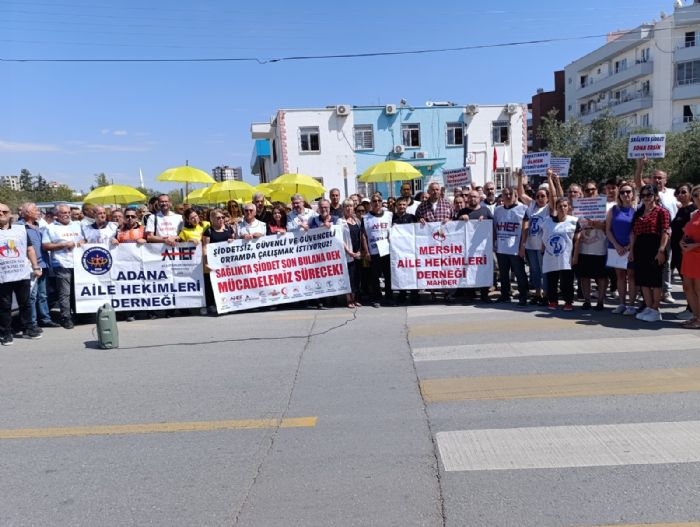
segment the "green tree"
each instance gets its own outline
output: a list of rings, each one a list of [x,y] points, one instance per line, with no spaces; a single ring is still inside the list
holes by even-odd
[[[93,190],[97,188],[109,185],[110,183],[105,173],[101,172],[102,173],[97,173],[94,175],[95,179],[95,185],[91,186],[91,190]]]
[[[684,132],[667,134],[666,145],[666,157],[649,163],[649,170],[660,169],[666,171],[669,177],[669,186],[674,187],[686,182],[700,184],[700,143],[700,122],[692,122]]]
[[[29,191],[33,190],[33,180],[31,172],[26,168],[21,169],[19,179],[20,187],[22,190]]]
[[[35,181],[34,190],[38,193],[44,193],[48,190],[50,189],[48,183],[45,179],[41,174],[38,174],[35,179]]]

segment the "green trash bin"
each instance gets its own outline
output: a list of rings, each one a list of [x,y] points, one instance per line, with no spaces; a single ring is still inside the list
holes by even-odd
[[[109,303],[106,303],[98,309],[97,316],[97,335],[100,348],[105,349],[119,348],[119,338],[116,317],[116,313]]]

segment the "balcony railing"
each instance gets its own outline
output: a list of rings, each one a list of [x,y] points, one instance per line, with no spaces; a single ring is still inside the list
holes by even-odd
[[[639,91],[606,101],[602,101],[596,105],[583,110],[579,113],[579,117],[588,116],[604,110],[608,108],[613,108],[619,105],[632,101],[640,99],[650,99],[652,95],[652,90],[637,90]]]

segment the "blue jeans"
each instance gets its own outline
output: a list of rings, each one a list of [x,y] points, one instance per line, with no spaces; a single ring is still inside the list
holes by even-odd
[[[512,270],[516,276],[519,294],[521,300],[527,299],[529,289],[528,282],[523,259],[518,255],[513,255],[496,253],[499,268],[500,280],[500,293],[503,298],[510,298],[511,294],[510,277],[510,271]]]
[[[47,290],[48,268],[42,268],[42,276],[35,281],[30,293],[30,301],[32,321],[33,326],[36,326],[38,321],[42,323],[51,322],[50,311],[48,304]]]
[[[547,276],[542,271],[542,266],[543,256],[542,251],[535,249],[526,249],[526,253],[530,270],[530,281],[534,289],[546,290],[547,286]]]

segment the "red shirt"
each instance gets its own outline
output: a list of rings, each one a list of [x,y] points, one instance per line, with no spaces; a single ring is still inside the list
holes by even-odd
[[[670,215],[667,209],[657,205],[653,210],[646,215],[638,216],[634,219],[633,226],[633,231],[634,235],[647,234],[655,234],[660,236],[669,231],[670,227]]]

